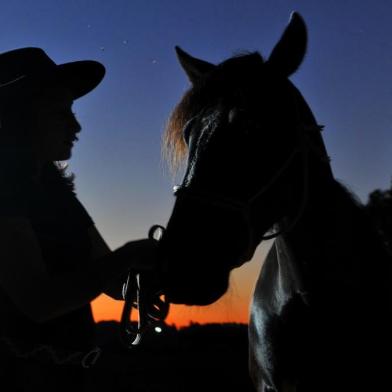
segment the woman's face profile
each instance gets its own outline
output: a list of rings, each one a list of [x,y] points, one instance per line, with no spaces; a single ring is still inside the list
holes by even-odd
[[[80,132],[81,128],[72,111],[73,100],[70,91],[64,88],[52,88],[46,90],[33,104],[33,128],[34,151],[37,157],[40,162],[59,161],[70,159],[73,145],[77,138],[76,134]]]

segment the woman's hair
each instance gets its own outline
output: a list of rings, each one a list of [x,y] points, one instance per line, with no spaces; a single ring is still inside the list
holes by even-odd
[[[63,187],[70,190],[70,191],[75,192],[75,186],[74,182],[75,178],[75,173],[68,173],[68,164],[60,162],[50,162],[47,166],[43,168],[43,181],[46,183],[50,183],[54,185]]]
[[[12,100],[5,102],[0,100],[0,188],[18,189],[28,186],[36,173],[36,165],[31,146],[34,140],[34,131],[31,123],[32,115],[32,107],[27,100],[22,99],[19,101]],[[42,168],[42,182],[65,187],[74,192],[74,174],[68,174],[67,169],[67,164],[58,162],[50,162]]]

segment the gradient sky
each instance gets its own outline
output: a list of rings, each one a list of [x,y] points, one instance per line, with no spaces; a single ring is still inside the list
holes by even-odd
[[[76,184],[79,197],[93,218],[98,228],[112,249],[130,240],[144,237],[152,223],[166,224],[174,201],[171,191],[174,182],[161,159],[160,148],[162,130],[170,112],[188,86],[188,82],[176,60],[173,46],[178,45],[195,56],[216,63],[241,50],[257,50],[267,57],[281,34],[293,9],[300,12],[308,25],[309,35],[308,53],[300,70],[292,79],[305,96],[320,124],[325,125],[324,137],[335,175],[365,202],[370,190],[389,187],[392,173],[392,145],[390,136],[392,120],[392,22],[392,3],[388,0],[326,0],[322,1],[256,0],[39,0],[2,0],[0,16],[0,52],[26,46],[42,47],[57,63],[86,59],[100,60],[107,68],[107,74],[101,85],[93,92],[75,103],[74,108],[83,129],[69,164],[70,170],[76,174]],[[191,321],[247,322],[251,295],[266,251],[271,243],[260,245],[253,260],[233,273],[231,291],[217,303],[209,307],[197,308],[173,307],[168,321],[183,325]],[[96,320],[119,319],[122,304],[102,295],[93,303]]]

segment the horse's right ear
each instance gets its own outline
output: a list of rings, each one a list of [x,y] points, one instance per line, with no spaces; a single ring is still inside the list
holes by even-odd
[[[195,58],[191,56],[180,48],[181,47],[176,46],[175,48],[178,59],[182,67],[187,75],[189,79],[192,84],[196,84],[203,76],[212,71],[217,67],[215,65],[199,59]]]
[[[306,26],[301,16],[296,11],[291,14],[290,20],[281,38],[272,51],[267,63],[283,76],[288,77],[296,71],[302,62],[306,52],[307,44],[307,31]]]

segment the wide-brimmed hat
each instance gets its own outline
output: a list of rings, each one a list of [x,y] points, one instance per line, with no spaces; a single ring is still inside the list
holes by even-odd
[[[71,93],[74,100],[83,96],[91,91],[100,83],[104,76],[105,72],[105,68],[100,62],[89,60],[77,61],[61,64],[56,64],[41,48],[29,47],[25,47],[6,52],[0,54],[0,100],[11,96],[25,93],[30,90],[48,86],[57,85],[68,88]]]

